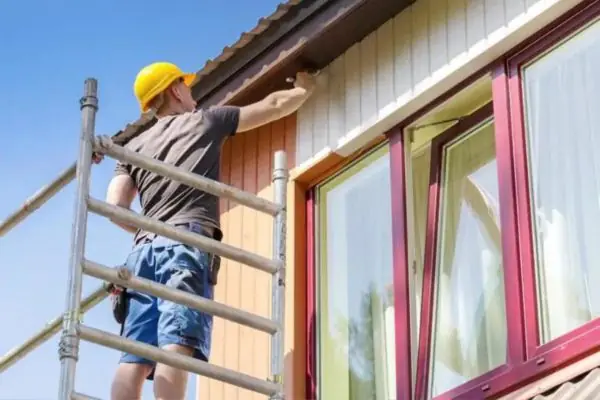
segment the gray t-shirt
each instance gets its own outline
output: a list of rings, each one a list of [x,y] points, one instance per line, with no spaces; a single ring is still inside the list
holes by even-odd
[[[162,117],[149,129],[125,144],[128,149],[153,158],[185,169],[213,180],[219,180],[220,151],[225,139],[236,132],[239,120],[239,107],[224,106],[206,110],[200,110],[180,115]],[[219,199],[215,196],[161,176],[133,165],[116,162],[115,175],[126,174],[132,177],[139,194],[143,215],[171,224],[198,222],[204,226],[216,229],[218,235],[222,236],[219,223]],[[144,238],[154,236],[148,232],[138,230],[134,242],[138,243]]]

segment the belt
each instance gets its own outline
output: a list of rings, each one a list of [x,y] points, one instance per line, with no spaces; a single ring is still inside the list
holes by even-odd
[[[202,224],[195,222],[188,223],[178,223],[171,225],[177,228],[183,228],[190,231],[210,238],[215,239],[216,228],[203,226]],[[154,233],[148,233],[138,244],[143,244],[152,242],[158,235]]]
[[[195,222],[191,222],[193,223],[181,223],[175,224],[172,226],[178,227],[182,227],[192,232],[196,233],[213,238],[215,233],[215,228],[211,227],[207,227]]]

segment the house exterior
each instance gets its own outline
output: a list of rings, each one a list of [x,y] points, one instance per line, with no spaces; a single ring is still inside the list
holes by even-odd
[[[201,106],[248,103],[287,85],[284,79],[303,67],[320,68],[317,93],[294,115],[229,140],[223,149],[221,181],[270,199],[273,151],[285,148],[291,175],[288,188],[285,388],[289,399],[574,399],[600,399],[600,290],[599,202],[600,86],[600,0],[349,0],[311,1],[289,0],[200,71],[193,91]],[[269,337],[248,328],[216,318],[211,363],[265,378],[269,375]],[[270,276],[226,260],[216,290],[216,300],[263,316],[270,316]],[[267,256],[271,256],[272,219],[224,200],[220,203],[225,242]],[[263,397],[216,381],[199,378],[198,399],[259,399]],[[125,140],[153,122],[144,117],[117,135]]]

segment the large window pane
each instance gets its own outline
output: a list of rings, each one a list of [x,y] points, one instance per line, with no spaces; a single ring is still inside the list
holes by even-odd
[[[351,167],[318,189],[319,247],[318,279],[319,351],[319,390],[321,399],[352,400],[387,400],[395,397],[395,348],[393,296],[391,202],[389,158],[386,145]]]
[[[493,123],[489,122],[444,147],[443,153],[438,232],[435,309],[433,331],[431,391],[434,396],[440,394],[506,363],[506,319],[498,199],[497,172]]]
[[[547,342],[599,316],[600,311],[600,248],[598,241],[600,237],[600,77],[600,23],[595,23],[524,69],[523,76],[532,212],[536,262],[541,341]]]

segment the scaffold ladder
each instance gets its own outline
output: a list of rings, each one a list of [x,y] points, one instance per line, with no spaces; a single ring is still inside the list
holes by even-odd
[[[95,399],[75,391],[75,379],[80,339],[125,352],[269,396],[273,400],[283,400],[285,279],[286,213],[286,190],[288,178],[286,155],[282,150],[275,153],[273,175],[274,201],[265,200],[255,195],[136,153],[114,143],[110,137],[95,137],[95,119],[98,108],[97,81],[91,78],[85,81],[84,95],[81,100],[82,123],[79,150],[77,162],[65,171],[55,180],[41,189],[0,225],[0,237],[4,235],[36,210],[75,178],[77,183],[69,265],[68,288],[65,313],[47,324],[43,329],[20,346],[10,351],[0,359],[0,374],[48,340],[62,329],[59,347],[61,366],[58,400]],[[125,267],[111,268],[86,259],[84,254],[88,212],[91,212],[151,232],[250,266],[272,275],[272,318],[266,318],[142,278],[133,276]],[[171,301],[271,334],[271,354],[270,377],[265,380],[132,340],[82,324],[80,320],[82,315],[108,296],[112,285],[129,288]],[[121,161],[132,164],[214,195],[226,198],[274,217],[273,232],[273,259],[267,258],[173,226],[90,197],[89,193],[93,151]],[[83,274],[105,281],[101,287],[81,300]]]

